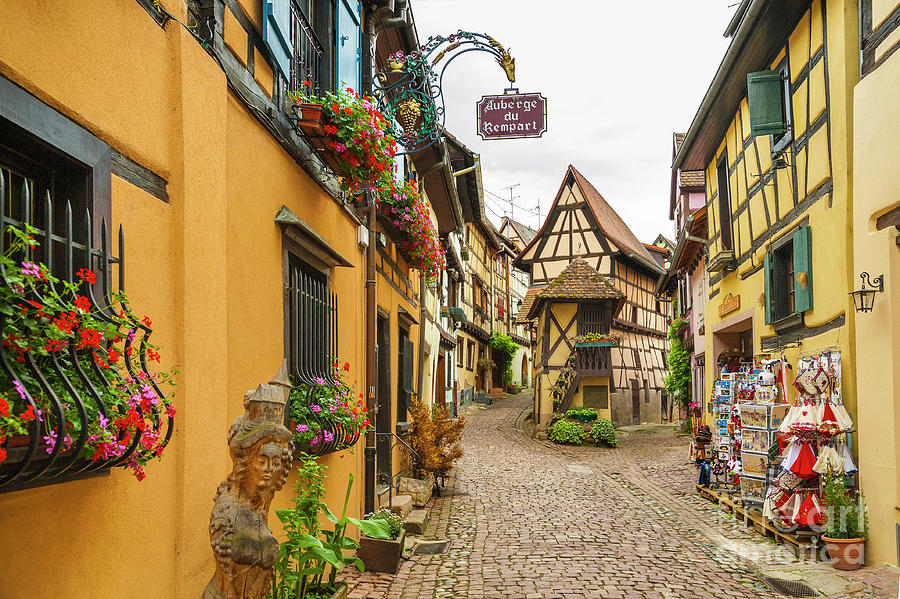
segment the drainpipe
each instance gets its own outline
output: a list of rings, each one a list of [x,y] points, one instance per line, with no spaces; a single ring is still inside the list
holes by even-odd
[[[377,418],[376,385],[377,302],[376,293],[376,212],[374,199],[370,198],[368,210],[368,246],[366,252],[366,322],[367,338],[366,361],[366,379],[367,383],[366,406],[371,419]],[[366,435],[364,480],[365,478],[364,513],[372,513],[375,509],[376,458],[376,430],[371,426]]]
[[[425,276],[420,271],[419,280],[420,314],[419,321],[419,352],[417,379],[417,386],[420,402],[422,399],[422,390],[424,382],[425,354],[425,345],[426,309],[425,305],[426,299],[426,289]],[[420,175],[418,178],[419,189],[422,189],[424,181],[424,175]]]
[[[376,211],[373,200],[370,196],[367,221],[369,243],[366,254],[367,261],[366,274],[366,328],[367,332],[366,375],[367,388],[366,403],[371,418],[377,417],[376,380],[377,305],[376,290]],[[372,94],[374,70],[373,58],[375,53],[376,40],[379,33],[390,28],[400,28],[409,47],[416,48],[418,44],[414,29],[408,21],[408,0],[396,0],[391,7],[375,10],[365,16],[365,36],[369,44],[363,53],[363,91]],[[376,434],[373,430],[366,433],[364,483],[365,487],[364,504],[364,513],[372,513],[375,507],[376,463]]]

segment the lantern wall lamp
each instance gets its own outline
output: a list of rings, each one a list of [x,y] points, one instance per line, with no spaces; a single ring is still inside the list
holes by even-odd
[[[860,276],[862,283],[861,289],[849,293],[853,298],[854,305],[856,312],[871,312],[874,305],[875,294],[879,292],[883,292],[883,274],[871,280],[868,272],[862,272]]]

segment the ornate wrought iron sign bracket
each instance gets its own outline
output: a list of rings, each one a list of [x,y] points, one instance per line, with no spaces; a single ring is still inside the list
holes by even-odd
[[[427,42],[416,51],[406,54],[401,51],[389,56],[386,69],[378,73],[374,94],[378,102],[378,108],[385,117],[393,135],[403,151],[398,154],[409,154],[426,148],[435,142],[443,133],[445,120],[445,110],[442,85],[444,73],[451,62],[465,53],[477,51],[490,53],[502,67],[511,85],[515,82],[515,60],[503,46],[489,35],[460,31],[448,36],[430,36]]]

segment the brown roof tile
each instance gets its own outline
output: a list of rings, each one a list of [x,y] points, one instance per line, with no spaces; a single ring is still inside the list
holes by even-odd
[[[526,323],[534,320],[527,317],[533,304],[539,292],[542,291],[542,288],[529,288],[527,291],[517,317],[516,322]]]
[[[705,187],[705,175],[704,171],[680,171],[680,180],[682,188],[693,188],[697,187],[701,188]]]
[[[605,277],[592,267],[581,257],[573,259],[563,272],[546,287],[539,290],[529,307],[528,316],[534,318],[536,309],[543,300],[597,300],[608,299],[621,301],[624,297],[623,292],[618,289]]]
[[[601,228],[606,236],[611,239],[626,253],[635,255],[654,265],[657,263],[642,244],[619,216],[590,182],[574,167],[570,166],[575,178],[595,216]]]

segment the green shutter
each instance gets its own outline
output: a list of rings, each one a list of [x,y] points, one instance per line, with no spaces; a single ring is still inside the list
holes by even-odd
[[[806,226],[797,231],[793,236],[794,300],[795,312],[800,313],[813,309],[813,287],[811,263],[812,259],[811,228]]]
[[[771,253],[767,252],[764,257],[764,298],[765,324],[770,324],[773,320],[773,311],[772,266]]]
[[[773,134],[780,135],[787,130],[785,120],[782,97],[784,80],[780,71],[761,71],[747,74],[748,96],[751,135],[756,136]]]

